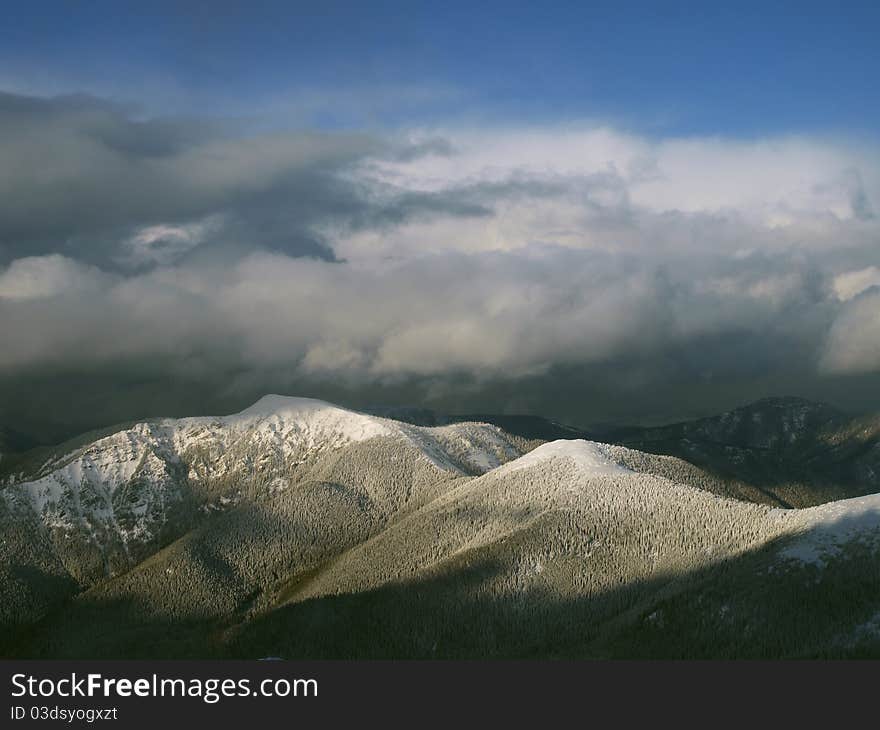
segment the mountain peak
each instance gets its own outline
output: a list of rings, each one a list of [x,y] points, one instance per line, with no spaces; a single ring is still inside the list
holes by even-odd
[[[401,431],[399,425],[391,421],[344,408],[328,402],[316,399],[275,394],[267,394],[241,412],[220,419],[224,424],[238,428],[258,428],[273,434],[277,431],[295,433],[297,443],[309,443],[316,447],[322,443],[339,443],[362,441],[373,437],[393,435]]]
[[[630,470],[620,465],[611,454],[612,446],[582,439],[565,440],[561,439],[542,444],[530,452],[519,458],[509,462],[498,469],[496,473],[505,473],[535,466],[556,459],[566,459],[574,463],[581,471],[590,473],[607,475],[630,472]]]
[[[238,416],[272,415],[284,413],[296,413],[301,414],[330,409],[339,410],[347,410],[328,402],[311,398],[273,394],[267,394],[258,399],[255,403],[236,414]]]

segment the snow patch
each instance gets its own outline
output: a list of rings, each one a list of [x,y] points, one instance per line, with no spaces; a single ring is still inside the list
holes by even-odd
[[[336,441],[342,440],[352,442],[361,441],[380,436],[392,435],[398,432],[391,421],[345,409],[320,400],[271,394],[263,397],[254,404],[237,414],[220,419],[224,424],[232,426],[248,426],[260,421],[266,430],[276,430],[287,431],[300,426],[303,432],[333,434]]]
[[[612,447],[609,445],[580,439],[567,441],[563,439],[545,443],[527,454],[504,465],[493,471],[492,474],[499,475],[530,468],[555,459],[565,459],[573,463],[582,472],[598,475],[607,475],[628,474],[633,472],[615,461],[610,454]]]
[[[843,545],[854,540],[869,541],[880,544],[880,493],[838,501],[810,508],[795,510],[774,509],[771,513],[790,521],[799,535],[795,542],[782,550],[779,555],[784,559],[792,559],[824,567],[827,558],[838,555]]]

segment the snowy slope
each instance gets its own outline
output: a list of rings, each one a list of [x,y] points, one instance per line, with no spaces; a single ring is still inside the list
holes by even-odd
[[[799,509],[759,508],[768,525],[768,533],[783,532],[797,538],[793,544],[782,552],[782,556],[795,557],[806,562],[822,563],[821,555],[838,553],[841,546],[853,541],[880,546],[880,493],[834,501],[814,507]],[[623,447],[580,440],[563,440],[546,443],[485,476],[490,479],[525,469],[547,470],[560,460],[574,468],[572,482],[598,476],[635,475],[637,470],[628,465],[639,452]],[[701,490],[669,483],[659,485],[660,489],[669,492],[684,489],[702,497],[727,503],[740,504],[752,512],[751,507],[745,504],[709,495]],[[657,494],[658,498],[668,496]]]
[[[857,542],[874,549],[880,547],[880,493],[865,496],[841,500],[810,508],[798,510],[774,510],[774,514],[786,524],[789,529],[797,534],[797,539],[781,552],[781,557],[793,559],[823,567],[829,558],[836,557],[847,544]]]
[[[464,626],[478,625],[467,641],[493,652],[509,636],[561,648],[632,630],[650,634],[678,615],[668,604],[687,597],[683,636],[695,627],[711,638],[726,631],[735,649],[745,626],[761,626],[788,610],[788,589],[798,596],[797,607],[824,616],[827,586],[858,592],[869,578],[880,543],[880,495],[840,501],[810,509],[784,510],[720,496],[677,479],[677,460],[592,441],[560,440],[531,449],[494,427],[469,423],[428,429],[350,411],[320,401],[269,396],[237,415],[140,423],[45,465],[41,474],[5,489],[8,504],[43,520],[64,563],[68,536],[91,532],[96,543],[113,536],[134,547],[181,509],[179,498],[201,495],[207,516],[148,560],[136,557],[110,580],[91,581],[71,626],[96,621],[90,605],[116,606],[122,640],[130,630],[157,631],[171,619],[190,622],[241,619],[245,654],[257,645],[246,627],[265,620],[270,643],[259,650],[278,655],[308,655],[295,642],[316,627],[320,645],[346,633],[371,610],[369,623],[395,651],[431,655],[439,634],[454,642]],[[871,592],[853,602],[852,626],[867,625],[862,603],[876,610]],[[0,540],[0,591],[21,591],[17,576],[3,576],[4,546]],[[760,647],[781,633],[776,625],[753,641]],[[60,626],[47,645],[78,633]],[[832,583],[842,567],[852,580]],[[850,552],[853,543],[870,549]]]
[[[590,592],[603,591],[622,583],[706,567],[774,544],[772,560],[781,566],[792,559],[817,562],[854,540],[880,547],[880,495],[834,502],[817,508],[783,510],[724,497],[642,470],[654,457],[622,447],[581,440],[562,440],[545,443],[526,454],[480,476],[459,483],[428,504],[348,554],[298,597],[304,598],[372,590],[386,582],[426,575],[488,550],[499,569],[497,579],[500,593],[535,583],[567,595],[588,587]]]
[[[618,447],[580,439],[574,440],[557,440],[543,444],[529,453],[513,461],[507,463],[496,472],[496,477],[507,473],[540,465],[550,460],[561,459],[570,462],[581,474],[606,475],[620,474],[633,471],[614,460],[613,453]]]
[[[377,438],[392,438],[411,448],[436,469],[458,475],[482,473],[522,453],[498,427],[466,423],[436,428],[422,428],[348,410],[314,399],[267,395],[241,412],[230,416],[169,419],[140,423],[46,462],[36,474],[4,488],[1,496],[12,510],[28,509],[39,515],[46,527],[81,531],[100,543],[109,531],[124,543],[149,541],[161,530],[175,504],[202,487],[253,481],[274,475],[276,488],[296,467],[314,460],[321,454]],[[220,504],[226,504],[238,497],[219,493]]]

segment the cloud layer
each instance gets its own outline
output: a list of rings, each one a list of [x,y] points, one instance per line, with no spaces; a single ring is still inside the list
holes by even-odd
[[[880,150],[873,141],[791,137],[753,140],[649,138],[588,126],[407,130],[384,134],[298,132],[263,134],[212,121],[140,119],[130,111],[87,96],[43,99],[0,94],[0,373],[85,371],[156,363],[159,370],[194,378],[229,370],[253,376],[281,372],[317,382],[329,379],[366,386],[408,381],[432,384],[451,378],[484,384],[547,377],[561,369],[606,368],[610,378],[624,372],[643,385],[811,372],[818,376],[880,372],[880,220]]]

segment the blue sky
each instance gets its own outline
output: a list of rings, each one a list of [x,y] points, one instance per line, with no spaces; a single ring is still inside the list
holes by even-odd
[[[880,102],[871,87],[880,70],[876,33],[880,23],[880,3],[776,3],[490,2],[476,3],[354,2],[143,3],[134,11],[129,3],[4,3],[7,21],[0,26],[0,85],[19,92],[54,93],[83,90],[145,105],[149,111],[285,117],[323,126],[375,126],[478,118],[522,122],[594,118],[646,133],[752,135],[790,131],[871,132],[876,127]]]

